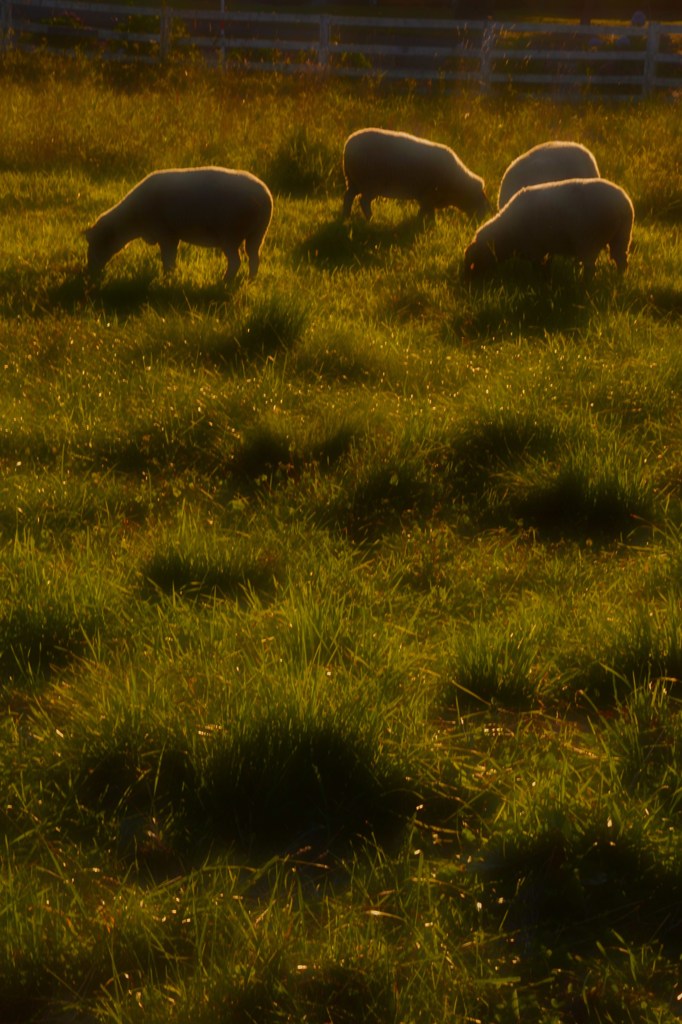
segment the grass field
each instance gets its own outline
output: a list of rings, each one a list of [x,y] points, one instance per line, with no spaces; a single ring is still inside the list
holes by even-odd
[[[3,1023],[176,1022],[180,1024],[388,1024],[392,1022],[664,1022],[680,1019],[682,937],[682,454],[682,149],[679,102],[576,106],[273,77],[249,78],[180,67],[146,74],[7,58],[0,71],[4,115],[0,132],[0,670],[0,1016]],[[476,287],[463,280],[460,259],[476,225],[454,209],[420,232],[411,205],[378,201],[372,222],[341,223],[340,153],[347,134],[368,123],[404,129],[448,142],[486,182],[492,199],[508,161],[544,138],[576,138],[594,150],[604,175],[626,187],[637,211],[631,267],[621,279],[603,255],[588,288],[571,262],[556,260],[549,278],[511,261]],[[269,182],[276,208],[257,281],[224,287],[222,256],[185,245],[173,276],[163,278],[157,252],[137,241],[112,260],[98,286],[84,279],[84,228],[150,169],[208,163],[247,168]]]

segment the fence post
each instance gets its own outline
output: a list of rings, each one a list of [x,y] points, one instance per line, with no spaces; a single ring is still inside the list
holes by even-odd
[[[482,35],[480,57],[480,78],[482,90],[485,92],[489,91],[491,83],[490,79],[492,70],[492,54],[497,33],[497,25],[492,21],[487,23],[483,31]]]
[[[221,17],[220,28],[220,42],[219,61],[220,67],[224,67],[226,55],[226,37],[225,26],[226,4],[226,0],[220,0],[220,13]]]
[[[320,14],[318,54],[318,64],[322,67],[326,67],[329,61],[330,41],[330,17],[326,14]]]
[[[0,0],[0,52],[4,54],[11,46],[12,26],[12,11],[11,0]]]
[[[161,61],[165,61],[168,56],[170,44],[170,13],[168,9],[167,3],[163,0],[160,16],[160,57]]]
[[[644,74],[642,91],[645,96],[650,95],[653,90],[656,73],[656,65],[660,47],[660,23],[653,22],[649,22],[646,52],[644,66]]]

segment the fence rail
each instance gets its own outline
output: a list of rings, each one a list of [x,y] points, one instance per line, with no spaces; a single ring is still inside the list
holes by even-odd
[[[540,86],[562,94],[593,93],[629,97],[667,90],[682,91],[682,23],[639,26],[608,23],[585,25],[344,16],[321,14],[298,15],[235,12],[223,10],[174,9],[167,6],[127,6],[83,0],[0,0],[0,51],[84,52],[102,59],[149,63],[191,55],[225,66],[301,71],[320,70],[340,76],[380,76],[391,79],[436,80],[446,83],[468,82],[487,90],[511,87],[533,91]]]

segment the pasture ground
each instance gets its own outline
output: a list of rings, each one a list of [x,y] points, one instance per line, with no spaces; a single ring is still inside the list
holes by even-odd
[[[0,698],[0,1001],[3,1022],[355,1023],[359,1022],[666,1022],[680,1019],[682,938],[682,750],[681,163],[678,101],[573,105],[349,85],[315,78],[241,77],[181,66],[143,73],[9,57],[0,68],[4,112],[0,137]],[[620,280],[604,256],[588,289],[572,264],[557,259],[548,277],[511,262],[476,287],[461,278],[461,257],[475,225],[453,209],[419,232],[409,204],[377,203],[374,221],[341,223],[340,150],[348,133],[371,122],[448,141],[495,192],[507,162],[543,138],[574,138],[593,148],[603,173],[628,189],[637,211],[631,267]],[[164,280],[156,253],[139,241],[113,259],[98,287],[84,280],[84,228],[152,168],[210,163],[251,169],[270,184],[277,206],[256,282],[225,289],[218,255],[182,246],[176,273]]]

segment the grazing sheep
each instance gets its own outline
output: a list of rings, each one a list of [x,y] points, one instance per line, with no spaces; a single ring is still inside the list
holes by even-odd
[[[465,273],[472,275],[487,270],[496,263],[515,255],[542,263],[554,254],[572,256],[582,262],[585,280],[591,277],[599,251],[607,246],[621,274],[626,269],[634,215],[632,203],[625,191],[615,184],[603,179],[574,179],[527,187],[518,192],[496,215],[481,226],[465,253],[464,262]]]
[[[85,231],[88,247],[88,271],[92,274],[100,273],[109,259],[133,239],[141,238],[149,244],[159,244],[164,272],[174,269],[179,241],[222,250],[228,261],[226,280],[234,280],[240,265],[239,249],[244,242],[249,262],[249,276],[253,279],[258,271],[260,249],[271,219],[273,203],[271,193],[263,182],[248,172],[213,167],[156,171],[150,174],[139,183],[117,204],[100,216],[94,225]]]
[[[344,218],[350,216],[354,199],[359,194],[361,208],[366,218],[370,220],[372,201],[378,197],[413,200],[419,202],[419,213],[422,218],[431,218],[437,208],[454,206],[470,214],[484,215],[489,208],[482,179],[468,170],[454,152],[446,146],[404,133],[372,128],[356,131],[346,141],[343,154],[343,165],[347,189],[344,197],[343,212]]]
[[[521,188],[538,184],[576,178],[599,178],[600,174],[596,159],[590,151],[579,143],[556,141],[551,141],[536,146],[515,159],[506,170],[500,186],[498,198],[498,209],[502,208]]]

